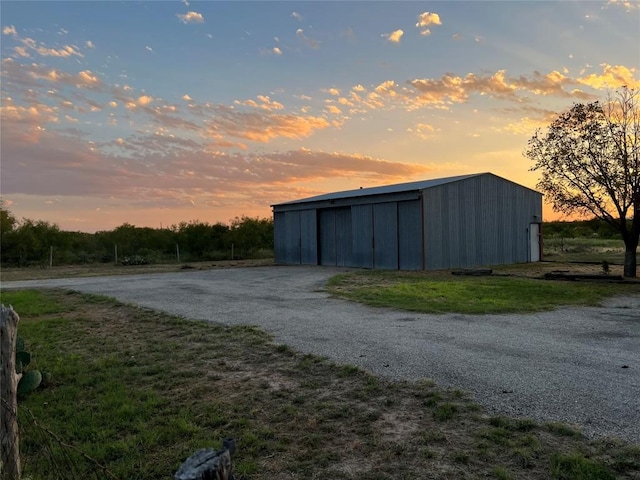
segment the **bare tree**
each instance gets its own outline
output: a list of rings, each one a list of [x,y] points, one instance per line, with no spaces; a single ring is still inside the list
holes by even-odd
[[[638,90],[623,87],[613,95],[609,94],[604,105],[597,101],[585,104],[575,104],[570,110],[559,115],[551,124],[545,133],[538,130],[530,140],[523,155],[536,163],[530,170],[541,172],[541,178],[537,186],[552,204],[555,211],[569,214],[592,215],[606,222],[621,234],[625,246],[624,277],[636,277],[637,263],[636,253],[640,234],[640,115],[638,103],[640,96]]]

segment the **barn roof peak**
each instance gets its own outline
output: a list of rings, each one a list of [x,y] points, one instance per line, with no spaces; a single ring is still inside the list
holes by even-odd
[[[356,197],[396,193],[422,190],[438,186],[449,183],[460,181],[470,178],[490,174],[489,172],[479,173],[425,180],[374,187],[362,188],[330,193],[272,205],[287,205],[312,202],[333,200]]]

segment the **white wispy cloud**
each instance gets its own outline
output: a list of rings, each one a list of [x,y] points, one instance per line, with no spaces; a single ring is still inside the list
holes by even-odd
[[[381,36],[385,38],[388,40],[393,43],[398,43],[400,42],[403,35],[404,35],[404,32],[401,28],[390,33],[381,34],[383,35]]]
[[[594,73],[581,77],[577,79],[578,83],[589,86],[596,89],[617,88],[624,86],[631,88],[640,88],[640,80],[635,77],[638,73],[638,69],[621,65],[615,65],[601,64],[602,70],[601,74]]]
[[[302,21],[303,19],[302,15],[299,13],[294,11],[291,15],[292,17],[299,21]]]
[[[268,111],[281,110],[285,109],[282,103],[272,100],[269,96],[263,95],[257,95],[256,97],[258,101],[251,99],[243,101],[237,100],[234,101],[235,104],[240,105],[248,106]]]
[[[185,14],[178,14],[176,15],[182,22],[186,24],[191,23],[202,23],[204,22],[204,18],[202,14],[194,11],[189,11]]]
[[[66,58],[74,56],[83,58],[84,56],[76,45],[64,45],[60,47],[48,47],[42,42],[37,42],[32,38],[27,37],[21,38],[18,34],[16,28],[12,25],[3,28],[2,33],[5,35],[11,35],[22,44],[13,48],[18,56],[23,57],[30,57],[30,52],[34,52],[43,57],[55,57]]]
[[[426,36],[430,35],[431,31],[428,27],[432,25],[442,25],[442,23],[439,14],[431,12],[422,12],[418,17],[418,21],[415,26],[421,30],[421,35]]]
[[[319,47],[319,42],[305,35],[304,30],[300,28],[296,30],[296,36],[304,42],[310,47],[314,49],[320,48]]]
[[[416,135],[421,139],[426,140],[432,138],[438,130],[437,128],[430,124],[424,123],[419,123],[413,128],[408,128],[407,131]]]
[[[608,0],[608,1],[603,8],[610,6],[619,6],[625,8],[628,13],[634,10],[640,9],[640,2],[637,0]]]

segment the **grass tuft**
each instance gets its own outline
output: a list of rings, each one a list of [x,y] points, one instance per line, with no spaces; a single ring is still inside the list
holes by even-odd
[[[573,454],[556,454],[552,456],[551,463],[551,472],[554,478],[561,480],[615,480],[616,477],[603,465],[586,458],[582,454],[575,453]]]
[[[452,419],[454,415],[458,410],[457,405],[450,403],[443,403],[445,404],[438,405],[434,411],[433,415],[436,420],[440,421],[444,421]]]
[[[495,477],[496,478],[500,480],[510,480],[513,478],[506,467],[498,466],[493,468],[492,472]]]
[[[546,428],[551,432],[556,434],[565,436],[570,437],[581,437],[584,435],[579,430],[572,426],[563,423],[557,422],[550,422],[545,424]]]

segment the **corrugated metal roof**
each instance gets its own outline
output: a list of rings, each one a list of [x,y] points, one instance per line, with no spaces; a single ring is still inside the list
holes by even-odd
[[[366,188],[330,193],[312,197],[276,204],[271,206],[288,205],[312,202],[333,200],[366,196],[387,194],[422,190],[453,182],[458,181],[487,174],[485,173],[472,174],[412,182],[383,186]]]

